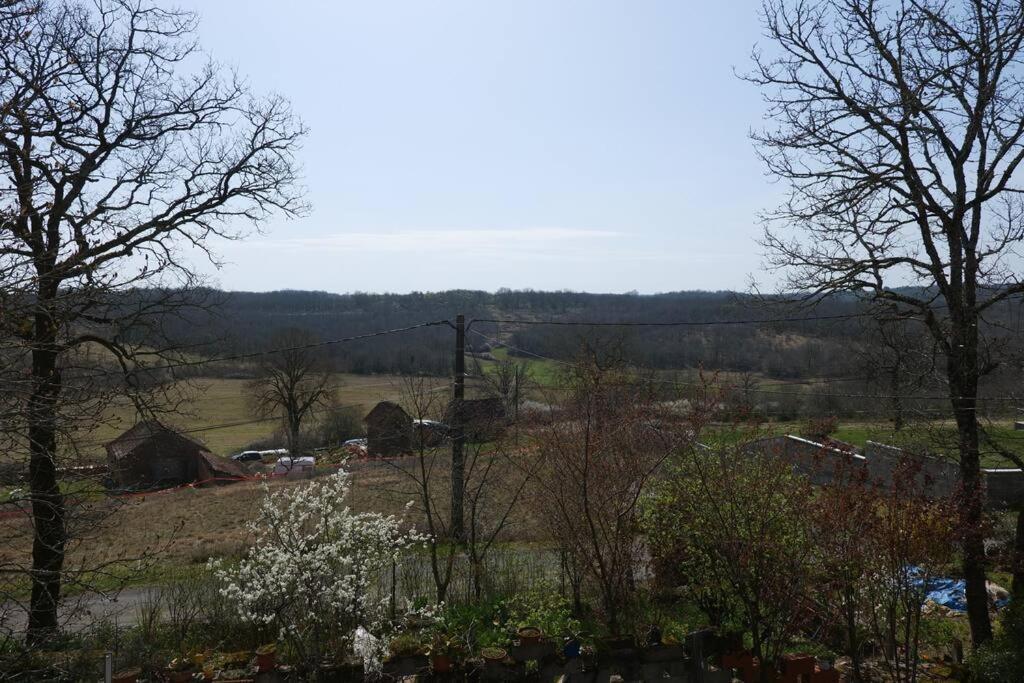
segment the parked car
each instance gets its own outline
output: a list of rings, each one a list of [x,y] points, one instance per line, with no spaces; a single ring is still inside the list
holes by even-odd
[[[345,452],[354,457],[364,457],[367,455],[368,447],[368,440],[365,438],[355,438],[344,441],[342,447]]]
[[[414,434],[421,443],[427,447],[434,447],[440,445],[448,435],[450,429],[448,425],[435,420],[425,419],[414,419],[412,423]]]
[[[285,456],[278,459],[275,465],[272,476],[284,476],[288,478],[309,478],[313,476],[315,469],[315,458],[311,456],[296,456],[298,457]]]
[[[288,449],[282,449],[258,450],[248,450],[231,456],[232,460],[239,462],[261,461],[264,457],[283,457],[289,455]]]
[[[243,462],[258,461],[262,459],[262,453],[259,451],[250,450],[248,451],[244,451],[231,456],[231,459],[237,462]]]

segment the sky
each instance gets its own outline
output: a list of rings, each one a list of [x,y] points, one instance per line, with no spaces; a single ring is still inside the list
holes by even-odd
[[[178,5],[200,13],[200,44],[218,61],[238,68],[256,92],[284,94],[311,130],[301,154],[311,213],[298,219],[272,219],[246,241],[215,244],[224,266],[210,272],[215,285],[236,290],[310,289],[337,292],[396,292],[502,288],[607,292],[745,289],[752,276],[762,283],[759,212],[778,204],[781,189],[766,178],[747,133],[762,124],[761,94],[734,74],[747,68],[751,49],[761,36],[756,1],[700,2],[696,0],[372,0],[178,0]]]

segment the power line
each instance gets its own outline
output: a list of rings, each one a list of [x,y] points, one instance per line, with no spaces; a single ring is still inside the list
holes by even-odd
[[[952,397],[946,396],[907,396],[876,394],[834,393],[816,393],[812,396],[824,398],[855,398],[877,400],[935,400],[948,401]],[[536,353],[507,343],[475,330],[470,331],[492,342],[500,344],[519,353],[543,360],[571,367],[575,365],[570,362]],[[732,384],[724,387],[734,389],[743,389],[752,393],[789,396],[807,396],[806,392],[780,391],[766,389],[752,388],[746,389],[740,385]],[[683,380],[663,379],[650,379],[648,382],[677,386],[702,387],[706,385],[697,382],[688,382]],[[996,396],[994,397],[977,397],[977,401],[998,401],[1021,402],[1024,398],[1011,396]],[[846,378],[841,381],[852,381],[857,378]],[[973,410],[979,410],[976,406]]]
[[[148,372],[209,365],[215,363],[252,359],[284,352],[313,349],[337,345],[436,326],[451,325],[448,320],[437,320],[396,328],[387,329],[340,338],[285,347],[281,347],[259,351],[226,355],[222,356],[148,366],[136,359],[128,372]],[[92,379],[110,376],[124,376],[126,371],[104,370],[98,372],[76,376],[80,379]],[[31,379],[7,380],[5,384],[14,382],[29,383]]]
[[[863,312],[859,313],[797,317],[789,317],[770,319],[754,319],[711,321],[670,321],[662,322],[630,321],[570,321],[548,320],[496,319],[473,319],[470,323],[490,323],[499,324],[569,326],[602,327],[696,327],[726,325],[740,325],[786,323],[809,322],[833,320],[841,320],[870,317],[870,313]]]
[[[219,362],[244,360],[291,351],[314,349],[394,334],[433,326],[450,325],[450,321],[444,320],[419,323],[404,327],[383,330],[340,338],[286,347],[282,347],[261,351],[228,355],[191,361],[184,361],[145,369],[149,370],[168,369],[199,366]]]

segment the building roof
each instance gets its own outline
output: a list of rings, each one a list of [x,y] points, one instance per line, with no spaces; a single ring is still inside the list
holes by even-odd
[[[141,445],[150,439],[163,434],[169,434],[190,443],[200,450],[207,451],[206,446],[199,440],[168,427],[156,420],[146,420],[138,423],[107,444],[106,448],[109,456],[115,459],[125,458]]]
[[[399,414],[403,415],[408,418],[406,411],[399,405],[391,401],[381,401],[369,411],[363,419],[366,423],[377,419],[389,417]]]

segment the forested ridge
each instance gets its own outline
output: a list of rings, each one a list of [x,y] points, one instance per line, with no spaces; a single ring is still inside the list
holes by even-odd
[[[493,293],[465,290],[402,294],[337,294],[310,291],[228,292],[202,291],[204,307],[163,322],[170,332],[202,356],[266,350],[275,331],[301,327],[324,341],[433,321],[453,321],[459,312],[474,321],[466,341],[471,347],[482,348],[497,340],[509,346],[511,354],[571,360],[585,344],[612,346],[632,364],[650,369],[703,369],[755,373],[779,379],[835,378],[863,374],[861,349],[870,354],[878,332],[868,320],[850,316],[863,310],[853,297],[832,297],[806,309],[778,296],[769,300],[735,292],[686,291],[651,295],[503,290]],[[453,339],[452,329],[442,325],[329,347],[325,350],[336,370],[357,373],[450,373]],[[666,327],[600,327],[479,322],[483,319],[574,322],[697,323],[795,319],[810,320],[763,323]],[[1020,303],[1012,301],[993,314],[993,324],[1005,332],[1004,339],[1014,339],[1021,327]],[[912,323],[906,333],[916,340],[918,331]],[[143,300],[149,295],[144,290],[133,295]],[[932,353],[922,345],[919,355]]]

